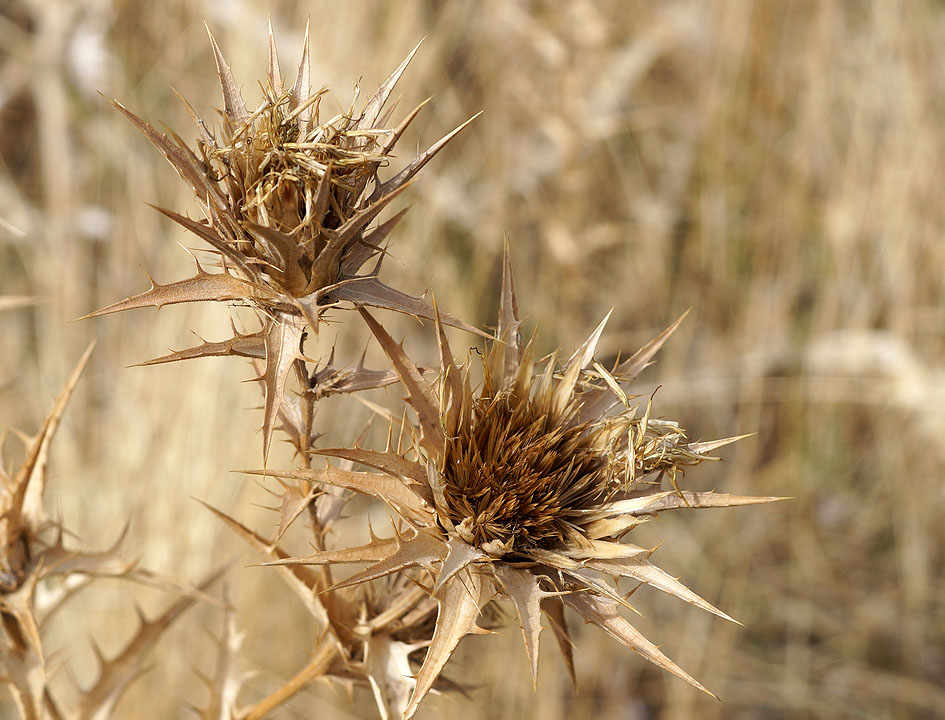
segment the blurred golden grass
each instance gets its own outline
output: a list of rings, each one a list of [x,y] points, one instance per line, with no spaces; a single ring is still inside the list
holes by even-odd
[[[437,95],[404,142],[423,146],[482,108],[486,113],[425,170],[392,246],[405,291],[435,287],[439,304],[473,323],[490,321],[502,238],[510,234],[521,302],[549,346],[574,347],[610,307],[616,307],[605,352],[637,347],[691,305],[694,311],[649,374],[661,412],[679,418],[697,439],[757,430],[758,437],[735,446],[725,463],[692,475],[699,488],[796,497],[792,504],[651,523],[653,545],[671,530],[675,539],[659,552],[660,564],[747,625],[730,628],[683,606],[637,598],[643,631],[723,699],[722,705],[667,677],[589,628],[577,643],[578,693],[571,690],[560,662],[548,651],[533,695],[515,627],[509,628],[502,682],[494,682],[494,658],[468,640],[448,674],[480,687],[469,702],[432,698],[421,718],[447,710],[459,717],[757,718],[938,717],[945,713],[942,530],[945,407],[945,214],[938,169],[945,152],[945,9],[936,3],[599,2],[335,3],[61,0],[41,5],[14,1],[0,15],[0,295],[36,296],[45,302],[2,313],[1,424],[33,430],[91,335],[99,344],[54,448],[56,506],[84,542],[101,547],[131,518],[129,542],[153,568],[191,580],[243,548],[192,496],[235,513],[246,523],[265,529],[273,518],[249,504],[268,500],[254,481],[228,471],[258,465],[256,387],[234,387],[235,364],[210,360],[145,370],[122,367],[188,344],[189,329],[215,340],[227,335],[226,312],[193,306],[70,325],[67,321],[146,287],[140,264],[160,281],[185,276],[192,260],[174,243],[191,240],[143,203],[186,209],[193,202],[171,168],[95,91],[117,98],[143,118],[183,131],[189,126],[169,87],[173,86],[201,110],[220,103],[202,21],[209,21],[249,99],[265,57],[267,14],[289,58],[297,56],[306,17],[313,19],[313,81],[331,87],[342,105],[355,79],[374,87],[423,35],[401,106]],[[312,645],[295,599],[247,553],[229,575],[235,603],[252,619],[245,647],[260,695],[296,669]],[[211,657],[199,624],[216,629],[220,613],[209,609],[182,621],[166,640],[163,659],[118,707],[122,717],[179,715],[179,699],[203,700],[191,671]],[[135,622],[127,596],[103,592],[84,594],[56,626],[59,642],[90,678],[96,671],[79,622],[113,651]],[[348,717],[344,696],[318,689],[296,699],[282,716]],[[337,418],[328,402],[320,414],[332,441],[348,441],[364,417]],[[340,340],[339,352],[355,355],[367,337]],[[435,349],[414,344],[417,361],[433,360]],[[358,714],[372,713],[367,695],[359,692]],[[140,601],[153,612],[161,603],[144,593]]]

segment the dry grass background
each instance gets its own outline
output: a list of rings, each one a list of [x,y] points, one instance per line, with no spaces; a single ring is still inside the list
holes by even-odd
[[[797,498],[789,504],[666,518],[646,528],[663,566],[746,625],[738,628],[644,589],[637,597],[643,632],[724,699],[721,704],[668,677],[591,628],[583,629],[576,653],[580,689],[572,691],[560,660],[548,649],[534,694],[515,627],[499,643],[467,639],[446,674],[475,686],[471,701],[431,697],[420,717],[501,718],[928,718],[945,716],[945,522],[945,296],[945,201],[940,174],[945,141],[945,8],[934,2],[512,2],[305,2],[73,0],[7,0],[0,16],[0,295],[37,295],[43,303],[0,314],[0,419],[32,431],[91,336],[99,343],[56,443],[50,499],[83,542],[102,548],[131,520],[130,546],[155,569],[192,580],[220,561],[237,556],[229,581],[246,639],[247,698],[270,690],[304,663],[312,629],[291,593],[250,555],[193,497],[215,504],[263,531],[272,526],[263,489],[233,469],[259,466],[257,391],[233,360],[130,370],[123,366],[190,344],[189,329],[215,340],[227,336],[227,316],[218,309],[182,306],[69,324],[72,318],[146,288],[142,265],[160,282],[185,276],[193,262],[175,243],[192,241],[144,203],[192,211],[192,198],[166,162],[96,91],[191,137],[172,85],[200,109],[220,104],[203,19],[212,27],[250,101],[265,69],[266,19],[270,13],[286,67],[297,57],[307,16],[313,21],[313,74],[346,107],[354,80],[374,88],[421,36],[428,36],[404,83],[404,107],[435,94],[407,142],[426,145],[481,108],[486,113],[425,170],[410,196],[415,207],[395,233],[389,273],[407,291],[434,287],[440,305],[474,323],[493,319],[502,235],[510,236],[523,312],[538,326],[546,349],[579,343],[610,307],[616,308],[604,352],[635,349],[689,306],[695,310],[646,375],[643,390],[662,384],[655,407],[703,438],[758,431],[725,453],[726,462],[691,472],[689,487]],[[163,641],[154,667],[118,707],[121,717],[175,717],[203,699],[192,669],[209,663],[219,611],[192,610]],[[95,676],[90,634],[112,653],[135,627],[131,593],[153,614],[169,599],[114,584],[81,596],[51,632],[82,683]],[[281,717],[357,718],[372,713],[369,696],[316,687],[281,710]],[[330,439],[348,442],[365,418],[327,404],[319,416]],[[354,317],[347,326],[338,351],[354,356],[367,338]],[[433,362],[433,348],[414,327],[408,346],[420,361]]]

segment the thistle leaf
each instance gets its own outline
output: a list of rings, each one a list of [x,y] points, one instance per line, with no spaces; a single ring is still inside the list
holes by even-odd
[[[689,313],[688,309],[673,323],[656,337],[640,349],[632,356],[617,367],[614,373],[626,382],[635,378],[646,366],[652,358],[679,326]]]
[[[401,543],[394,552],[384,559],[368,568],[333,586],[333,590],[352,586],[383,577],[413,567],[420,567],[433,572],[435,563],[443,561],[446,555],[446,547],[442,540],[424,531],[419,531],[415,537]]]
[[[417,490],[413,484],[391,476],[344,470],[336,468],[318,469],[300,469],[289,471],[243,471],[252,474],[270,476],[320,483],[350,490],[382,500],[388,503],[401,515],[406,519],[425,524],[432,523],[432,511],[425,499]]]
[[[576,676],[573,658],[573,645],[564,614],[564,606],[560,596],[542,597],[541,608],[550,621],[550,626],[555,636],[568,673],[573,685],[576,686]]]
[[[521,354],[519,339],[519,331],[520,325],[517,300],[515,292],[508,237],[505,238],[502,262],[502,286],[496,336],[498,341],[492,345],[489,357],[491,374],[496,377],[500,387],[504,386],[515,376],[518,371]]]
[[[20,716],[26,720],[39,720],[48,716],[57,717],[62,716],[52,703],[52,699],[46,691],[48,680],[46,669],[41,656],[29,648],[9,649],[0,664],[0,683],[8,685]]]
[[[687,310],[670,326],[626,360],[615,367],[612,374],[620,384],[625,385],[637,377],[690,312]],[[608,388],[589,392],[581,412],[581,418],[593,418],[601,416],[614,402],[614,395]]]
[[[398,378],[394,370],[374,371],[365,369],[360,366],[340,369],[328,368],[315,373],[309,392],[317,399],[328,395],[353,393],[363,390],[380,388],[398,382]]]
[[[598,626],[614,639],[637,652],[655,665],[685,680],[695,687],[717,699],[719,698],[680,668],[617,612],[617,602],[585,593],[576,593],[562,597],[564,603],[579,613],[585,620]]]
[[[399,312],[430,320],[434,319],[434,312],[432,306],[423,301],[422,297],[412,296],[388,286],[375,277],[366,277],[348,281],[329,292],[332,302],[348,301],[360,306],[365,305]],[[486,333],[444,312],[440,313],[442,323],[484,337],[490,336]]]
[[[268,289],[237,278],[226,272],[218,273],[208,273],[198,266],[197,274],[185,280],[160,285],[151,280],[151,286],[149,290],[86,315],[79,319],[88,319],[127,310],[149,307],[161,308],[166,305],[182,303],[212,301],[220,302],[241,301],[251,302],[256,301],[266,304],[278,301],[277,297]]]
[[[232,338],[218,342],[209,342],[205,341],[198,345],[178,351],[134,365],[133,367],[146,366],[207,357],[237,356],[249,358],[262,359],[266,358],[266,340],[264,331],[246,335],[237,334]]]
[[[441,596],[444,587],[448,584],[457,573],[465,569],[471,564],[479,560],[483,560],[488,558],[485,552],[457,537],[451,537],[446,541],[447,555],[438,574],[431,594],[435,597]]]
[[[630,499],[617,501],[605,506],[599,512],[601,517],[626,514],[631,516],[657,513],[661,511],[679,509],[695,509],[715,507],[730,507],[777,502],[789,499],[782,497],[742,496],[712,492],[667,491]]]
[[[377,217],[389,203],[407,189],[405,185],[373,201],[366,207],[359,210],[342,225],[335,230],[327,230],[328,240],[326,245],[318,255],[316,269],[312,276],[309,286],[303,294],[307,295],[330,284],[336,279],[341,260],[343,250],[367,225]]]
[[[408,358],[401,345],[395,342],[383,327],[364,309],[359,307],[359,311],[391,362],[401,381],[408,393],[408,402],[415,408],[421,429],[421,442],[425,450],[433,457],[441,457],[444,438],[443,432],[440,426],[437,400],[430,386],[423,378],[416,365]]]
[[[591,540],[598,540],[604,538],[615,538],[620,536],[640,524],[650,519],[650,516],[620,516],[613,518],[606,518],[590,522],[583,526],[585,536]]]
[[[269,49],[268,62],[268,74],[269,84],[275,97],[281,96],[283,92],[283,83],[280,70],[277,50],[270,16],[268,26]]]
[[[310,75],[309,36],[309,25],[307,21],[304,38],[302,54],[298,68],[296,81],[290,93],[291,97],[290,109],[295,109],[301,106],[311,96]],[[311,112],[309,106],[299,116],[299,134],[300,140],[307,132]]]
[[[403,716],[403,720],[412,718],[461,639],[477,629],[476,621],[480,613],[479,602],[482,589],[482,576],[477,572],[467,568],[455,576],[443,591],[434,632],[426,657],[420,670],[416,677],[416,686]]]
[[[154,620],[148,621],[141,614],[141,625],[137,633],[115,657],[103,663],[97,682],[82,694],[79,701],[77,717],[83,720],[106,720],[112,716],[115,705],[131,683],[145,671],[144,662],[148,654],[152,651],[160,637],[179,616],[195,602],[195,598],[185,597],[180,599]],[[197,586],[203,591],[219,578],[221,571],[216,571]]]
[[[387,633],[372,633],[367,641],[365,660],[365,668],[382,720],[390,720],[399,719],[404,713],[415,685],[409,661],[409,655],[420,647],[418,645],[405,643],[394,639]]]
[[[186,182],[191,186],[199,199],[210,197],[216,206],[224,206],[226,201],[220,191],[215,184],[209,181],[203,168],[189,149],[178,146],[164,135],[156,130],[148,123],[141,119],[116,100],[108,100],[111,104],[128,118],[151,142],[165,157],[182,178]]]
[[[136,561],[121,560],[120,549],[129,528],[127,523],[118,538],[111,548],[101,552],[80,552],[68,550],[63,546],[61,535],[53,546],[45,552],[43,558],[43,565],[38,574],[42,576],[82,574],[100,577],[119,577],[127,575],[136,565]]]
[[[711,441],[691,443],[685,446],[685,449],[699,455],[704,455],[719,448],[747,438],[752,437],[754,433],[740,435]]]
[[[279,512],[279,522],[273,544],[280,542],[291,525],[309,506],[318,493],[317,489],[313,487],[304,494],[296,486],[286,485],[283,490]]]
[[[633,558],[598,560],[588,561],[587,567],[616,576],[628,577],[644,583],[676,597],[686,602],[734,623],[740,624],[724,612],[713,606],[680,582],[658,567],[652,564],[642,556]]]
[[[438,347],[440,355],[440,377],[441,383],[440,400],[441,416],[445,416],[446,432],[451,435],[456,432],[462,417],[464,398],[462,379],[453,359],[452,352],[444,330],[440,315],[434,297],[433,304]]]
[[[239,124],[243,124],[249,119],[250,115],[243,100],[240,89],[233,77],[232,73],[221,52],[208,26],[206,26],[207,31],[213,51],[214,57],[224,99],[224,111],[229,118]]]
[[[182,96],[179,92],[172,88],[173,91],[179,100],[183,105],[200,137],[201,141],[209,148],[216,147],[216,142],[214,137],[207,128],[203,120],[197,114],[187,99]]]
[[[381,246],[384,241],[409,210],[409,206],[401,210],[388,220],[378,226],[361,238],[359,242],[350,247],[343,257],[341,264],[341,271],[344,276],[353,276],[367,260],[377,254],[384,252]]]
[[[12,618],[15,623],[19,637],[14,633],[7,632],[7,637],[11,638],[13,647],[19,654],[32,654],[40,664],[45,665],[41,639],[39,633],[39,624],[35,615],[33,599],[39,577],[37,573],[31,573],[25,577],[22,583],[15,591],[0,594],[0,611]],[[2,662],[5,670],[8,663]]]
[[[32,532],[36,532],[48,519],[43,506],[43,496],[45,491],[47,466],[49,449],[71,396],[88,361],[94,346],[94,341],[86,349],[54,403],[42,427],[27,449],[27,453],[19,470],[13,479],[11,496],[5,502],[5,511],[10,519],[17,518],[16,523],[21,523]],[[9,542],[11,538],[4,538]]]
[[[322,448],[312,451],[316,454],[324,455],[352,461],[416,483],[421,486],[415,489],[422,493],[426,479],[426,472],[419,463],[411,461],[396,453],[365,450],[358,448]],[[427,502],[432,502],[430,498],[426,497]]]
[[[395,191],[403,186],[412,178],[449,142],[479,116],[483,113],[481,111],[474,115],[440,140],[432,145],[429,149],[417,156],[402,170],[398,174],[386,181],[377,185],[371,196],[371,202]]]
[[[572,355],[565,367],[568,372],[576,365],[581,369],[587,368],[591,363],[596,352],[597,346],[608,321],[613,313],[613,308],[606,315],[591,335]]]
[[[569,548],[561,553],[574,560],[624,560],[649,557],[653,551],[628,543],[610,542],[587,538],[583,544],[578,547]]]
[[[609,600],[637,614],[640,614],[616,588],[612,587],[595,573],[584,566],[565,570],[565,574],[587,589],[591,590],[601,597]]]
[[[208,705],[201,713],[202,720],[235,720],[241,716],[237,698],[243,681],[239,669],[239,653],[245,634],[237,630],[234,611],[230,605],[228,594],[224,588],[224,602],[226,606],[222,630],[217,642],[217,651],[214,672],[208,683],[210,697]]]
[[[368,100],[363,109],[359,120],[356,126],[357,131],[373,128],[381,111],[397,83],[423,42],[422,38],[406,58],[378,89],[374,95]]]
[[[321,551],[306,556],[288,557],[280,560],[261,563],[265,566],[294,565],[323,565],[381,561],[391,556],[400,547],[401,543],[397,538],[383,539],[378,538],[367,544],[355,547]]]
[[[329,161],[319,181],[313,204],[312,219],[315,225],[322,227],[330,202],[330,195],[332,180],[333,164]]]
[[[503,590],[513,601],[518,615],[529,663],[534,688],[537,684],[537,677],[539,654],[539,638],[542,627],[540,619],[542,600],[557,595],[540,589],[541,578],[526,570],[517,569],[501,563],[496,563],[493,567],[493,571]]]
[[[321,587],[320,580],[312,573],[301,566],[280,568],[279,574],[298,597],[321,628],[327,628],[329,624],[328,615],[317,594]],[[273,547],[256,533],[227,514],[206,503],[198,501],[220,519],[257,552],[269,560],[287,559],[290,555],[278,547]]]
[[[306,288],[308,281],[300,263],[300,246],[296,238],[291,235],[270,227],[249,221],[244,221],[243,226],[253,234],[257,240],[264,244],[268,250],[267,254],[271,266],[269,272],[286,292],[293,296],[307,293]]]
[[[394,130],[390,137],[385,144],[382,151],[384,155],[388,155],[402,136],[405,131],[414,120],[422,109],[428,104],[431,98],[427,98],[415,107],[398,125]]]
[[[286,382],[294,361],[301,356],[301,343],[306,330],[306,324],[302,318],[284,313],[278,313],[273,319],[266,321],[265,334],[266,365],[264,374],[260,379],[265,389],[265,399],[263,428],[263,457],[266,462],[276,421],[284,399]]]
[[[197,236],[204,240],[240,270],[247,278],[251,278],[254,283],[258,281],[259,273],[246,262],[243,255],[236,250],[210,226],[193,220],[185,216],[170,210],[155,205],[148,204],[153,208]]]

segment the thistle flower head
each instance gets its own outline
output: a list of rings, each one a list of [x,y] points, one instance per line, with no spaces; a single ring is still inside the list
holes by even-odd
[[[307,33],[295,83],[290,87],[283,82],[271,29],[269,65],[260,103],[250,110],[215,40],[210,38],[223,96],[220,127],[201,119],[183,97],[199,137],[194,150],[172,132],[168,138],[117,102],[113,103],[162,153],[194,191],[205,218],[197,221],[167,209],[158,210],[206,242],[218,259],[221,272],[209,273],[198,264],[194,277],[164,285],[155,283],[145,292],[92,313],[88,317],[135,308],[187,302],[213,301],[249,305],[257,310],[262,330],[248,336],[237,333],[226,343],[206,343],[162,359],[166,361],[224,354],[265,357],[266,406],[263,430],[265,455],[284,395],[285,381],[295,360],[302,358],[301,345],[308,330],[317,331],[324,311],[342,302],[378,307],[433,319],[432,308],[422,299],[387,286],[378,277],[388,237],[405,211],[372,228],[379,215],[408,185],[412,178],[471,120],[455,129],[384,181],[379,173],[390,164],[396,144],[425,103],[417,107],[395,126],[390,123],[392,109],[384,109],[417,47],[357,111],[357,92],[347,112],[325,119],[320,111],[327,89],[311,90]],[[445,321],[474,333],[478,330],[450,316]],[[249,337],[253,351],[245,349]]]
[[[569,636],[563,613],[566,606],[661,667],[705,690],[617,612],[629,603],[611,579],[626,578],[655,587],[724,618],[731,619],[649,561],[653,551],[621,541],[637,525],[661,510],[743,505],[776,499],[681,491],[676,484],[679,468],[706,460],[708,452],[737,438],[692,444],[676,423],[650,417],[650,403],[628,396],[622,387],[643,369],[680,321],[609,372],[593,360],[604,322],[566,362],[559,364],[556,356],[536,362],[531,342],[522,348],[510,267],[506,256],[498,332],[484,360],[484,379],[475,393],[469,366],[456,367],[441,323],[437,323],[441,360],[437,389],[427,383],[399,345],[365,310],[361,311],[406,388],[415,413],[413,460],[401,452],[330,448],[319,452],[382,470],[385,476],[330,468],[294,474],[385,499],[410,529],[393,540],[379,540],[346,552],[345,560],[375,562],[336,587],[349,586],[415,567],[429,574],[439,611],[433,637],[405,717],[411,717],[461,638],[474,630],[482,607],[496,596],[510,598],[519,617],[532,674],[536,678],[541,613],[547,615],[572,674]],[[320,563],[318,552],[304,561]]]

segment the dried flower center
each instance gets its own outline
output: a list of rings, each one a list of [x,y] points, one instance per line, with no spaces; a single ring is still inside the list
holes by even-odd
[[[286,96],[278,100],[271,100],[265,111],[234,132],[228,144],[211,153],[222,162],[221,172],[232,179],[231,189],[243,195],[244,207],[238,208],[246,218],[261,223],[276,221],[282,230],[290,231],[305,221],[306,201],[312,204],[314,192],[330,163],[333,169],[335,203],[329,203],[327,220],[340,209],[351,209],[351,189],[369,179],[372,168],[370,161],[380,158],[376,139],[338,131],[331,125],[315,125],[304,138],[299,138],[299,124],[288,112]],[[336,217],[334,225],[341,224]]]
[[[471,536],[472,544],[499,543],[514,552],[537,548],[549,549],[566,543],[580,517],[580,511],[598,504],[611,492],[609,478],[613,468],[613,458],[602,452],[593,442],[599,429],[596,425],[574,422],[572,415],[557,417],[532,399],[519,400],[508,392],[493,398],[479,398],[474,406],[472,422],[447,442],[444,492],[451,520]]]
[[[338,267],[314,268],[314,261],[330,241],[330,233],[356,214],[361,196],[379,164],[386,162],[381,143],[385,131],[373,129],[359,131],[340,128],[331,123],[318,125],[318,93],[309,109],[314,118],[302,125],[296,111],[291,110],[288,93],[280,98],[268,97],[268,104],[240,126],[225,125],[221,143],[203,147],[213,167],[212,174],[223,181],[229,196],[229,211],[234,218],[283,233],[286,237],[271,234],[260,238],[257,233],[236,229],[243,254],[261,270],[273,276],[279,288],[293,295],[311,292],[313,279],[317,288],[335,282]],[[327,179],[327,184],[322,193],[321,183]]]

